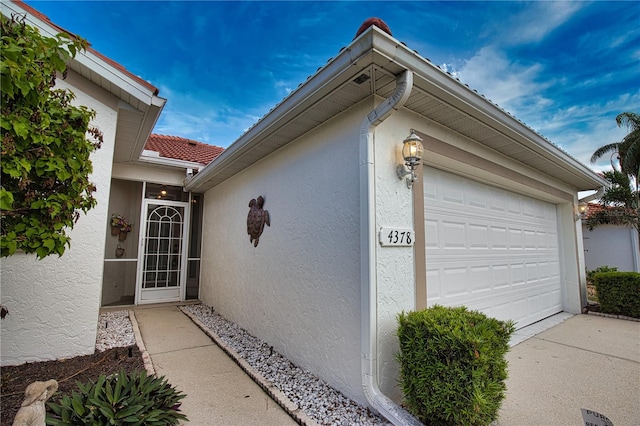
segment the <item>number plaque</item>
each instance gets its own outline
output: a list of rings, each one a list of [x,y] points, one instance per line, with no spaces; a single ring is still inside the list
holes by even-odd
[[[411,229],[397,228],[381,228],[379,234],[379,241],[382,246],[400,246],[409,247],[414,245],[415,236],[414,235],[414,231]]]

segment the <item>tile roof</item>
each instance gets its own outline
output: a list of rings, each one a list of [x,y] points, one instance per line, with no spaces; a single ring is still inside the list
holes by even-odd
[[[611,206],[604,206],[598,203],[588,203],[587,208],[587,213],[586,218],[590,218],[591,216],[604,211],[609,212],[609,214],[614,215],[619,214],[623,212],[633,211],[623,207]]]
[[[155,134],[151,134],[148,139],[144,149],[159,152],[161,157],[194,162],[206,165],[222,153],[224,149],[220,147],[206,144],[192,140],[180,137]]]
[[[121,65],[92,48],[89,43],[87,50],[102,59],[110,65],[124,73],[131,78],[135,80],[153,92],[153,94],[157,96],[160,90],[147,81],[136,75],[135,75],[128,71]],[[65,33],[74,38],[80,39],[80,37],[52,22],[48,17],[21,0],[13,0],[17,5],[26,10],[32,15],[45,22],[59,31]]]

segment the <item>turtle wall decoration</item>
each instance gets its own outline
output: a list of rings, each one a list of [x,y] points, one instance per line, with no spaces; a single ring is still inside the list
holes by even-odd
[[[253,242],[254,247],[257,247],[261,235],[265,225],[270,226],[270,219],[268,211],[263,209],[264,203],[264,197],[260,196],[256,199],[252,199],[249,203],[249,208],[250,208],[247,219],[247,232],[250,237],[250,242]]]

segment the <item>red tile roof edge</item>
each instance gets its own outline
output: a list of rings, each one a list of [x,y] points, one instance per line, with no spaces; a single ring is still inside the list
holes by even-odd
[[[138,76],[128,71],[124,66],[107,57],[91,47],[90,43],[87,50],[94,54],[112,66],[118,69],[153,92],[153,95],[158,95],[159,89],[150,83]],[[46,22],[50,25],[58,30],[67,34],[74,38],[83,38],[67,30],[52,22],[48,17],[24,2],[23,0],[11,0],[16,4],[38,18]]]
[[[151,134],[148,139],[144,149],[158,152],[162,158],[170,158],[178,160],[194,162],[206,165],[219,156],[225,149],[221,147],[207,144],[182,137],[156,134]]]
[[[586,218],[590,217],[593,214],[595,214],[601,211],[607,211],[612,212],[621,211],[625,211],[632,210],[624,207],[610,206],[604,206],[598,203],[587,203],[587,211]]]

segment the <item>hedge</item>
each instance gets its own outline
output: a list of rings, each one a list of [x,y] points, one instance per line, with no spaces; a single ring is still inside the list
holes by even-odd
[[[593,278],[597,293],[600,306],[600,311],[604,313],[640,318],[640,273],[632,272],[604,272],[595,274]]]
[[[400,342],[400,351],[397,356],[400,367],[400,379],[407,409],[424,423],[434,425],[485,425],[495,421],[506,390],[507,364],[505,356],[509,348],[509,339],[515,328],[511,321],[503,322],[467,308],[435,306],[418,312],[403,313],[398,316],[398,335]]]

